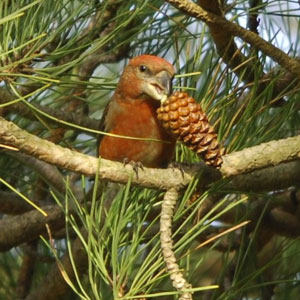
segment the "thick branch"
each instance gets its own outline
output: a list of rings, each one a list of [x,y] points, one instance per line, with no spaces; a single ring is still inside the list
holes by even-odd
[[[2,118],[0,118],[0,141],[6,144],[13,145],[25,153],[49,163],[54,164],[62,168],[90,176],[94,176],[98,171],[98,166],[99,162],[97,158],[79,153],[54,144],[50,141],[44,140],[21,129],[11,122],[9,122]],[[135,173],[130,165],[127,165],[124,169],[123,164],[102,159],[101,158],[100,165],[101,173],[99,174],[101,179],[107,179],[115,182],[126,183],[131,176],[133,179],[133,183],[143,186],[153,188],[167,189],[170,187],[178,186],[187,184],[192,179],[187,173],[184,180],[179,170],[171,171],[167,170],[147,169],[139,171],[139,179],[137,180]]]
[[[125,168],[123,164],[102,159],[99,162],[97,158],[82,154],[62,147],[42,139],[23,130],[18,127],[13,123],[0,118],[0,143],[11,145],[17,148],[21,151],[27,154],[62,168],[90,176],[94,176],[98,171],[98,166],[100,163],[100,169],[99,178],[121,183],[127,183],[130,177],[132,179],[132,183],[144,187],[160,189],[168,189],[174,187],[184,186],[188,184],[197,173],[200,176],[203,183],[207,184],[220,179],[220,173],[216,170],[203,164],[194,165],[186,170],[183,177],[179,169],[155,169],[145,168],[139,171],[139,179],[129,164]],[[285,162],[292,161],[293,168],[299,166],[300,148],[300,136],[284,139],[263,144],[226,155],[223,158],[223,164],[220,171],[224,177],[230,177],[234,175],[244,176],[244,187],[255,190],[255,185],[251,187],[247,180],[251,178],[251,174],[244,173],[255,171],[253,179],[255,184],[258,177],[270,188],[277,189],[278,185],[272,185],[272,181],[269,177],[274,172],[272,167],[276,165],[277,170],[281,170],[279,164]],[[289,178],[284,181],[289,186],[297,183],[297,177],[290,177],[288,172],[283,173]],[[239,187],[243,187],[243,183],[237,181]],[[287,164],[283,167],[289,168],[290,164]],[[279,172],[276,176],[283,176]],[[238,176],[234,176],[234,180],[237,180]],[[264,179],[262,173],[266,176]]]
[[[11,217],[0,220],[0,251],[6,251],[22,243],[34,240],[42,234],[46,233],[46,224],[49,225],[51,230],[55,230],[59,229],[64,226],[65,222],[65,215],[61,208],[57,206],[47,206],[42,209],[49,215],[46,217],[36,210],[30,211],[22,215],[22,217],[18,216]]]
[[[12,192],[10,192],[0,191],[0,213],[4,214],[15,215],[21,214],[28,211],[32,210],[32,206],[31,206],[16,194]]]
[[[260,50],[270,57],[280,65],[285,68],[293,74],[299,78],[300,78],[300,64],[297,60],[290,58],[287,54],[282,51],[258,36],[258,35],[248,30],[213,13],[206,11],[199,6],[195,3],[191,1],[187,0],[165,0],[186,14],[196,18],[204,22],[209,26],[212,24],[233,35],[239,37],[246,42],[252,45],[255,49]]]
[[[253,170],[263,168],[267,166],[275,166],[281,163],[294,160],[300,158],[300,135],[295,137],[289,138],[270,142],[266,143],[236,152],[230,154],[224,157],[224,161],[222,167],[222,172],[226,177],[243,173],[249,172]]]
[[[283,163],[279,164],[279,165],[258,170],[245,174],[241,174],[237,176],[233,176],[230,184],[229,188],[241,191],[256,192],[276,190],[280,189],[284,189],[299,184],[300,172],[300,160],[296,160],[291,162]],[[246,158],[249,160],[252,158]]]

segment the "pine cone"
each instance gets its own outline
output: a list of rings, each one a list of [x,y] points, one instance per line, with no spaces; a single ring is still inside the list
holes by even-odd
[[[222,155],[225,153],[224,148],[221,148],[217,140],[217,135],[214,131],[213,127],[209,124],[208,120],[200,105],[196,103],[194,99],[184,92],[176,92],[165,101],[161,103],[161,107],[157,109],[158,119],[167,130],[172,133],[181,141],[193,151],[200,155],[204,160],[207,165],[211,165],[220,169],[222,162]]]

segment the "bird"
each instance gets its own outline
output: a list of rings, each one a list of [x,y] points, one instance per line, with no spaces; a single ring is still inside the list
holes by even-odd
[[[101,135],[98,141],[98,155],[102,158],[125,163],[132,162],[138,164],[143,167],[156,168],[166,168],[172,159],[175,148],[176,138],[170,133],[166,131],[158,120],[156,111],[159,107],[161,102],[165,100],[172,93],[172,82],[175,72],[173,65],[163,58],[154,55],[144,54],[132,58],[124,69],[113,95],[105,109],[100,124],[100,130],[121,136],[149,139],[155,139],[156,141],[141,140],[124,138],[106,135]]]

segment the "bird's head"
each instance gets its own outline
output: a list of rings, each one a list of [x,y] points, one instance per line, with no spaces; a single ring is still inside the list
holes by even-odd
[[[165,101],[172,91],[172,81],[175,71],[173,66],[169,62],[162,58],[151,55],[141,55],[133,58],[125,68],[121,77],[116,91],[122,99],[152,99],[160,101]]]

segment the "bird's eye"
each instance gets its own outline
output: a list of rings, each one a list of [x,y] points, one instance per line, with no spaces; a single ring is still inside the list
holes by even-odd
[[[140,71],[142,72],[146,72],[148,69],[145,65],[141,65],[139,68]]]

